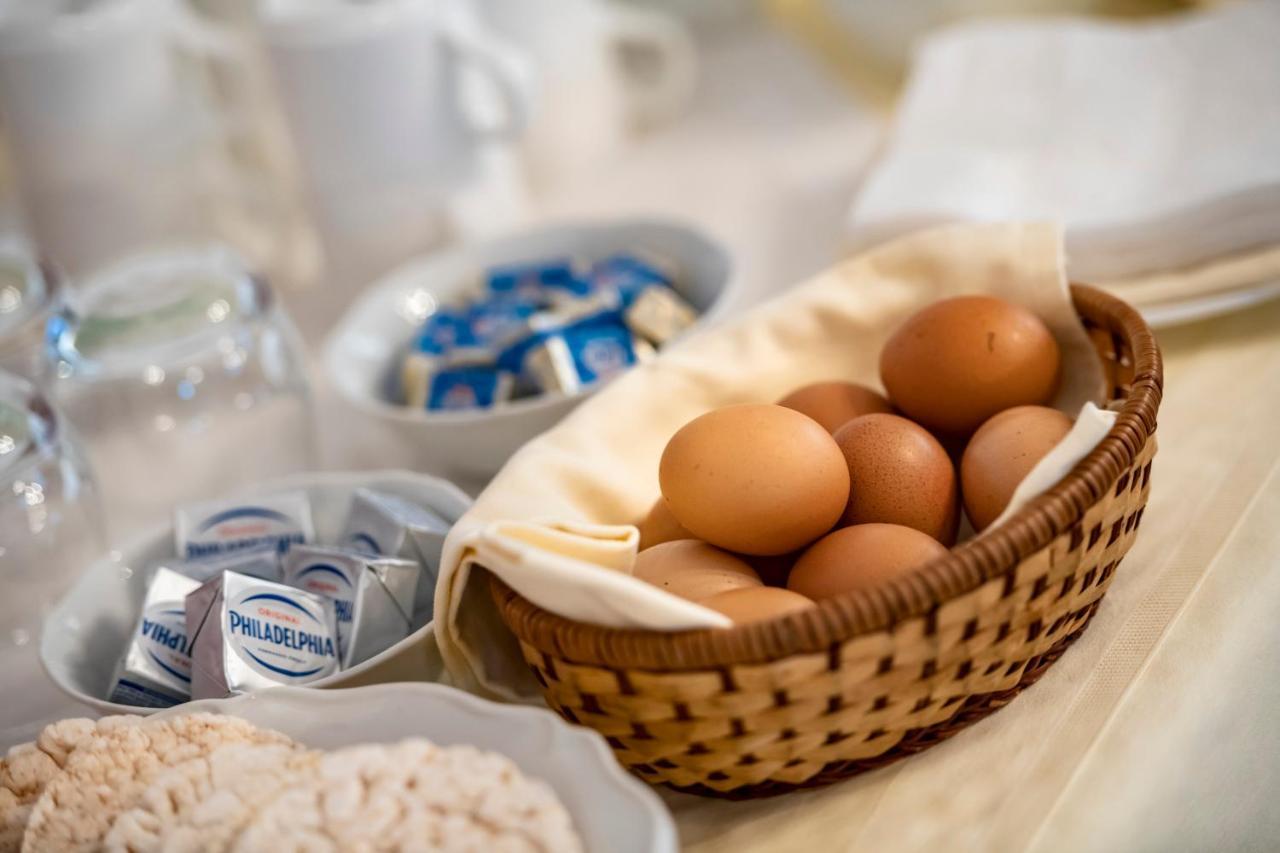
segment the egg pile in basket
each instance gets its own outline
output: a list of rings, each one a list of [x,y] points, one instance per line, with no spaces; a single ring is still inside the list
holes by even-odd
[[[1103,367],[1115,426],[1064,479],[1001,522],[954,546],[957,490],[971,524],[980,531],[999,515],[1011,492],[1010,478],[1044,453],[1071,425],[1042,406],[1051,399],[1059,363],[1019,310],[984,297],[951,316],[988,314],[976,327],[1012,333],[1013,338],[944,335],[948,302],[924,310],[897,332],[882,353],[881,376],[899,415],[873,410],[826,433],[832,398],[782,401],[810,418],[774,405],[732,407],[697,418],[672,438],[659,473],[665,499],[641,525],[644,546],[688,535],[720,549],[711,584],[683,594],[734,619],[733,629],[668,633],[595,627],[544,611],[492,577],[492,595],[550,704],[567,719],[601,731],[623,763],[646,780],[705,795],[753,797],[832,782],[927,748],[1004,705],[1041,675],[1083,631],[1134,539],[1147,498],[1163,372],[1154,337],[1133,308],[1093,288],[1073,285],[1071,296]],[[737,419],[755,439],[772,429],[788,430],[789,441],[753,456],[752,476],[789,470],[803,489],[786,487],[761,502],[789,518],[767,520],[752,503],[754,492],[726,477],[724,424]],[[911,489],[874,487],[875,446],[900,449],[894,458],[915,460]],[[668,567],[641,552],[636,574],[681,595]],[[959,458],[959,476],[925,476],[941,470],[938,452]],[[982,350],[1014,354],[1015,364],[983,366]],[[977,368],[960,363],[964,353],[976,358]],[[1034,406],[1017,418],[1002,411]]]

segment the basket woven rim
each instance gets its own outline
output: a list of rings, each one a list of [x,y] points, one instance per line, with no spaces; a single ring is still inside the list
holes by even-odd
[[[1034,500],[1003,525],[981,537],[964,542],[909,575],[884,585],[820,601],[815,607],[777,618],[728,628],[672,632],[609,628],[571,620],[540,608],[513,591],[494,575],[490,575],[491,593],[504,619],[520,639],[547,653],[579,663],[661,670],[703,668],[771,661],[791,655],[825,651],[856,636],[885,630],[904,620],[925,615],[946,602],[1004,574],[1077,523],[1134,461],[1154,431],[1163,385],[1163,365],[1156,338],[1136,310],[1119,299],[1091,286],[1072,284],[1071,295],[1076,308],[1105,317],[1128,342],[1133,358],[1133,379],[1115,422],[1102,441],[1057,484]]]

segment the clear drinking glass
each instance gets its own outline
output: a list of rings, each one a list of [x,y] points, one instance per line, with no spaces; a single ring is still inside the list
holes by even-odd
[[[98,497],[84,458],[43,396],[21,378],[0,371],[0,695],[0,748],[31,737],[35,728],[72,704],[45,678],[38,661],[39,634],[46,610],[65,593],[79,572],[105,553]]]
[[[297,332],[277,304],[272,289],[233,252],[221,247],[156,251],[131,257],[101,272],[64,298],[48,325],[49,388],[54,403],[78,430],[100,480],[110,537],[115,541],[169,518],[176,503],[220,497],[248,483],[315,467],[316,449],[311,397],[304,353]]]
[[[43,367],[42,346],[45,325],[58,292],[58,278],[45,266],[39,263],[33,250],[23,238],[15,234],[0,234],[0,369],[33,380],[38,380]]]

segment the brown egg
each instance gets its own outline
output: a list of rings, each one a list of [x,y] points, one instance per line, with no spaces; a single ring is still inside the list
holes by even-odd
[[[778,405],[793,409],[807,415],[815,420],[832,434],[842,425],[859,416],[872,413],[891,413],[892,408],[888,400],[882,395],[864,386],[845,381],[828,381],[810,384],[795,390],[778,401]]]
[[[958,521],[957,479],[951,458],[935,438],[924,428],[902,417],[888,414],[873,414],[858,418],[841,427],[834,437],[844,457],[850,476],[850,495],[841,524],[850,525],[877,522],[902,525],[916,529],[948,545],[954,542]]]
[[[640,536],[639,545],[640,551],[662,543],[676,540],[696,538],[676,521],[664,499],[659,497],[646,516],[637,525]]]
[[[1056,409],[1040,406],[1021,406],[1006,410],[989,419],[974,434],[963,454],[960,470],[965,510],[975,530],[980,531],[990,525],[1005,509],[1018,485],[1038,462],[1071,431],[1072,419]]]
[[[911,316],[892,335],[881,352],[880,376],[892,402],[908,417],[939,433],[970,433],[991,416],[1011,406],[1048,403],[1057,389],[1061,352],[1049,329],[1032,311],[990,296],[962,296],[934,303]]]
[[[665,542],[640,552],[637,556],[632,575],[689,601],[699,601],[730,590],[746,587],[762,587],[761,580],[754,570],[742,560],[702,541],[690,539]]]
[[[947,549],[933,538],[911,528],[893,524],[870,523],[846,527],[833,532],[812,545],[795,564],[788,581],[788,588],[817,601],[857,590],[868,589],[902,576],[930,560],[947,553]]]
[[[814,603],[809,599],[790,590],[772,587],[737,589],[717,595],[699,602],[704,606],[726,615],[736,624],[740,624],[774,618],[813,607]]]
[[[698,537],[724,549],[747,555],[775,555],[797,550],[827,532],[838,520],[848,499],[850,475],[834,439],[814,419],[778,405],[746,404],[717,409],[693,420],[674,434],[661,457],[659,476],[662,493],[678,523]]]

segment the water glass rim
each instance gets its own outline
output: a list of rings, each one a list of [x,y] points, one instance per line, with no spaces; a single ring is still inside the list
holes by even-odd
[[[45,332],[46,352],[56,377],[66,379],[72,374],[99,377],[132,374],[150,364],[172,365],[211,354],[227,336],[253,331],[266,324],[278,322],[276,296],[267,281],[236,251],[219,243],[195,246],[174,246],[137,252],[110,264],[87,277],[80,286],[65,290],[49,318]],[[181,305],[183,291],[177,285],[182,283],[224,286],[229,299],[217,299],[204,308],[209,324],[191,329],[174,328],[174,337],[147,340],[130,349],[127,344],[111,359],[99,358],[80,350],[79,334],[89,320],[103,326],[125,327],[140,320],[150,322],[151,332],[159,328],[152,320],[175,316],[200,304]]]

